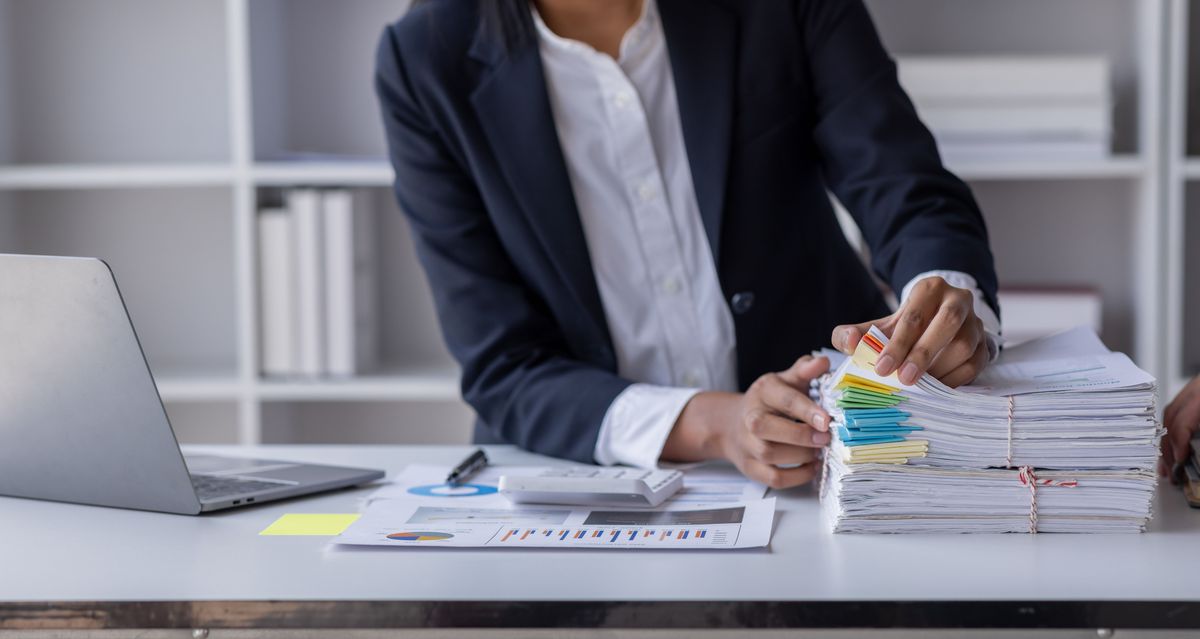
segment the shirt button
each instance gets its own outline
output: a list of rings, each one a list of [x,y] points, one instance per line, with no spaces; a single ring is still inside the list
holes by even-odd
[[[621,91],[613,94],[612,100],[615,106],[622,109],[628,106],[632,100],[631,94],[627,91]]]
[[[657,190],[651,181],[647,180],[639,184],[636,189],[636,190],[638,196],[643,202],[652,200],[657,194]]]
[[[731,299],[731,308],[735,314],[744,314],[751,309],[755,300],[754,292],[745,291],[734,294]]]
[[[662,290],[668,294],[674,294],[680,291],[681,286],[679,280],[674,277],[668,277],[662,281]]]

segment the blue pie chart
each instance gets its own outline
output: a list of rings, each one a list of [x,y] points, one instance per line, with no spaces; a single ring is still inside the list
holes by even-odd
[[[493,494],[497,492],[497,487],[475,484],[461,484],[457,486],[451,486],[447,484],[435,484],[410,487],[407,492],[415,495],[433,497],[467,497]]]

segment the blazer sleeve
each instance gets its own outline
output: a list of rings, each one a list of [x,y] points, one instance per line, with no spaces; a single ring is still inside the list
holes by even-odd
[[[942,165],[933,137],[919,119],[912,104],[898,82],[895,63],[889,57],[861,0],[813,0],[801,3],[798,17],[807,59],[807,70],[814,88],[816,117],[814,135],[827,184],[855,219],[871,250],[873,270],[898,293],[915,275],[934,270],[962,271],[974,277],[990,306],[999,313],[996,296],[997,280],[984,221],[968,186]]]
[[[595,444],[604,415],[612,401],[630,382],[572,356],[567,340],[538,297],[523,280],[501,242],[474,181],[433,126],[415,93],[393,26],[383,33],[377,52],[375,84],[386,129],[391,163],[395,171],[395,195],[411,224],[416,250],[431,286],[442,331],[449,350],[462,367],[462,394],[486,427],[506,441],[535,452],[592,463]]]

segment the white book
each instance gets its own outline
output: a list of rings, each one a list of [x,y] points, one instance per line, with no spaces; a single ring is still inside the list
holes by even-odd
[[[273,208],[260,211],[257,220],[258,231],[259,295],[260,320],[259,327],[261,350],[261,372],[266,375],[284,376],[294,374],[296,368],[295,353],[296,330],[293,309],[295,304],[294,295],[295,286],[292,250],[292,220],[287,209]]]
[[[1024,139],[1053,138],[1110,138],[1112,130],[1112,111],[1107,103],[1087,105],[1058,104],[942,105],[917,103],[917,111],[923,122],[938,136],[1003,136]]]
[[[1102,56],[1021,55],[994,56],[903,56],[896,58],[900,83],[911,96],[924,102],[947,102],[980,101],[992,103],[998,100],[1027,101],[1107,101],[1111,92],[1109,60]]]
[[[354,376],[375,367],[378,348],[378,328],[374,210],[370,206],[365,193],[346,190],[334,190],[323,193],[326,292],[325,323],[328,372],[336,376]]]
[[[324,340],[324,323],[325,287],[320,193],[314,189],[295,189],[287,192],[286,198],[288,207],[293,218],[293,255],[296,276],[295,315],[297,327],[296,369],[298,374],[308,376],[319,376],[326,372]]]

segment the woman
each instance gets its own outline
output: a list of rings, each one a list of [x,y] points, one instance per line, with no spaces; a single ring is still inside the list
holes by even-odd
[[[952,386],[969,382],[996,352],[996,281],[984,224],[967,186],[944,169],[928,131],[920,124],[862,4],[852,0],[427,0],[385,30],[378,51],[376,83],[396,174],[395,193],[413,228],[417,250],[431,284],[446,342],[463,369],[462,393],[478,414],[477,441],[514,443],[530,450],[590,462],[652,466],[659,460],[730,459],[748,476],[779,488],[812,479],[819,449],[829,442],[828,415],[806,397],[809,381],[827,370],[827,360],[802,355],[830,342],[851,351],[868,324],[877,323],[893,338],[877,369],[909,383],[928,371]],[[871,249],[873,270],[901,294],[901,310],[891,315],[877,287],[841,234],[827,195],[828,188],[851,210]]]

